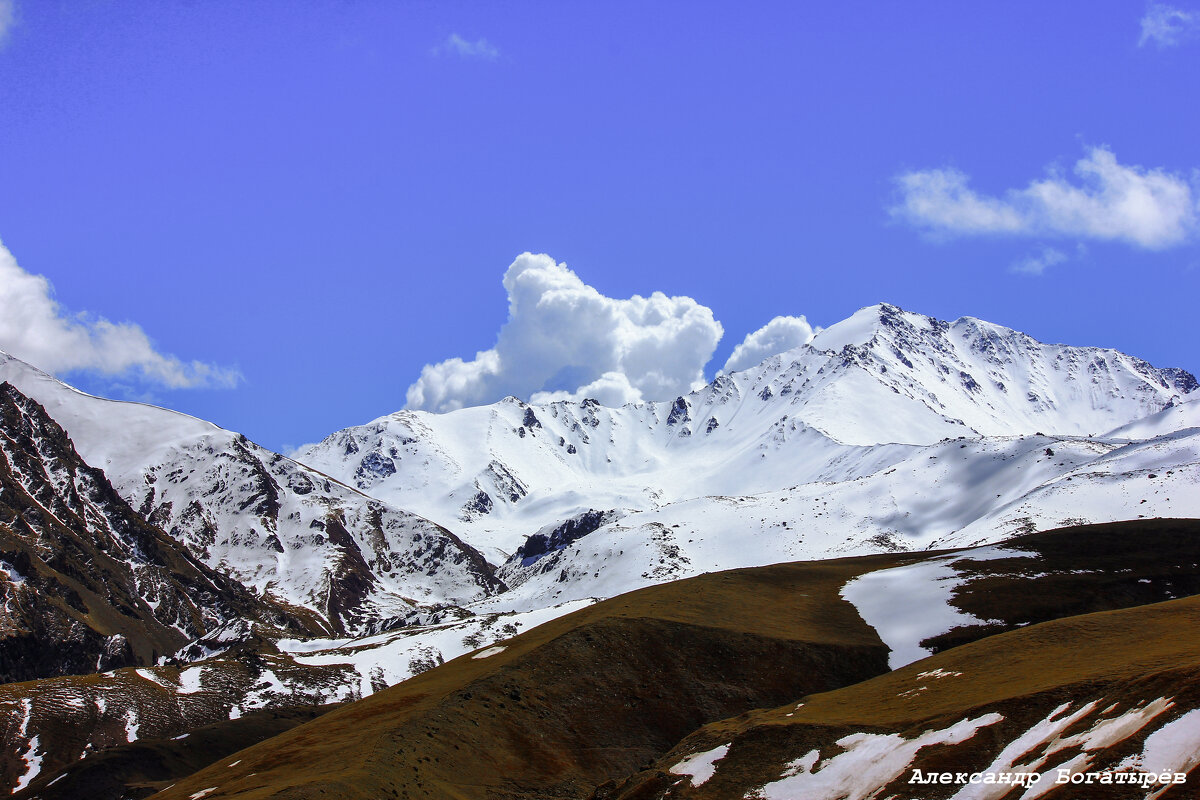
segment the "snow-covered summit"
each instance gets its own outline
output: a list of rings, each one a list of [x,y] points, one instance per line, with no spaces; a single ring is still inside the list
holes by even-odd
[[[236,434],[172,411],[86,396],[14,359],[0,356],[0,374],[43,404],[131,504],[213,566],[260,592],[315,610],[334,630],[359,631],[422,605],[487,603],[502,587],[495,564],[520,608],[618,591],[703,570],[943,542],[985,540],[1069,517],[1098,522],[1146,514],[1191,515],[1198,432],[1185,424],[1198,396],[1195,377],[1179,369],[1159,369],[1115,350],[1042,343],[1025,334],[966,316],[950,323],[880,303],[820,332],[811,342],[673,399],[611,408],[592,400],[528,404],[516,398],[441,414],[403,410],[333,434],[290,459],[263,449]],[[538,532],[550,531],[536,557],[515,555]],[[1149,498],[1132,476],[1162,475]],[[554,581],[573,582],[569,597]]]
[[[1033,434],[1094,435],[1158,411],[1196,390],[1196,378],[1181,369],[1158,369],[1139,359],[1110,349],[1042,343],[1021,332],[967,316],[949,323],[882,303],[862,309],[848,319],[818,333],[810,343],[778,357],[776,369],[759,370],[753,383],[760,393],[792,392],[805,420],[843,443],[865,445],[892,442],[928,444],[946,437]]]
[[[1114,350],[1041,343],[1025,334],[966,316],[950,323],[880,303],[820,332],[810,343],[768,358],[752,368],[720,376],[702,389],[670,400],[608,408],[592,400],[531,405],[515,399],[441,414],[404,410],[334,434],[296,454],[301,461],[381,499],[411,509],[458,531],[495,561],[511,553],[531,533],[588,509],[649,509],[701,497],[756,495],[806,483],[855,481],[909,458],[914,449],[960,438],[1098,435],[1195,397],[1196,378],[1179,369],[1160,369]]]

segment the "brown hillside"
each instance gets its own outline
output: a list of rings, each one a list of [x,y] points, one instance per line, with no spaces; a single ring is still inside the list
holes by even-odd
[[[891,557],[768,567],[710,575],[635,592],[570,615],[510,640],[503,651],[480,659],[468,655],[238,754],[236,767],[222,761],[155,796],[161,799],[187,798],[208,788],[207,798],[429,798],[585,797],[595,785],[649,764],[689,732],[706,723],[750,708],[778,704],[793,697],[851,684],[886,671],[886,648],[837,592],[846,579]]]
[[[206,797],[271,798],[349,797],[584,798],[608,780],[607,793],[642,767],[657,766],[628,786],[656,793],[668,767],[684,756],[692,740],[663,757],[684,736],[713,720],[789,702],[778,714],[784,720],[800,697],[884,673],[882,643],[839,593],[845,582],[863,573],[933,559],[952,562],[965,579],[953,602],[986,621],[953,633],[964,641],[1016,629],[970,647],[1019,636],[1032,650],[994,673],[977,664],[981,689],[1000,693],[968,697],[929,711],[912,711],[931,689],[904,685],[886,702],[849,694],[841,716],[822,720],[824,733],[898,730],[950,717],[975,703],[1010,704],[996,738],[1034,721],[1051,699],[1085,698],[1088,678],[1057,675],[1052,669],[1073,667],[1088,650],[1090,624],[1065,621],[1043,643],[1042,619],[1164,600],[1195,589],[1200,565],[1200,521],[1154,520],[1061,530],[1028,536],[985,551],[913,553],[784,565],[709,575],[622,596],[524,633],[485,658],[463,657],[359,703],[222,760],[157,796],[169,800],[207,791]],[[1157,681],[1161,687],[1187,683],[1179,674],[1126,659],[1141,646],[1132,645],[1112,657],[1133,671],[1116,674],[1109,662],[1091,659],[1099,681]],[[932,670],[929,658],[880,680]],[[771,779],[754,766],[745,781]],[[936,656],[947,659],[971,651],[964,646]]]
[[[860,684],[807,697],[773,710],[756,711],[706,726],[683,741],[651,769],[596,790],[595,800],[641,800],[667,797],[712,800],[751,797],[792,771],[789,766],[816,750],[821,765],[806,783],[780,784],[781,796],[807,800],[833,800],[843,797],[949,798],[965,787],[910,785],[912,770],[970,772],[989,770],[1003,749],[1067,703],[1057,720],[1079,712],[1079,720],[1043,741],[1028,739],[1018,750],[1016,763],[1030,765],[1047,756],[1038,769],[1050,775],[1037,783],[1052,800],[1103,800],[1149,796],[1150,789],[1135,790],[1128,786],[1052,786],[1057,768],[1082,754],[1091,762],[1079,771],[1115,770],[1124,758],[1139,754],[1148,734],[1200,706],[1200,596],[1135,608],[1076,616],[998,635],[944,652]],[[846,752],[844,737],[865,733],[880,736],[893,734],[907,740],[991,713],[1003,717],[957,745],[937,744],[923,748],[895,774],[864,775],[859,794],[842,792],[855,783],[828,760]],[[1074,735],[1101,729],[1103,720],[1132,719],[1135,708],[1150,708],[1159,699],[1169,699],[1169,708],[1106,747],[1053,747]],[[729,744],[713,775],[699,784],[670,770],[687,757]],[[1161,796],[1169,800],[1200,797],[1200,770],[1194,770],[1184,785],[1170,788]],[[997,800],[1022,796],[1023,788],[1006,793],[969,795]],[[822,769],[831,770],[821,782]]]

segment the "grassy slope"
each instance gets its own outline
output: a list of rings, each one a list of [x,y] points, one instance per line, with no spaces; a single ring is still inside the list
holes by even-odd
[[[585,797],[595,785],[647,765],[698,726],[749,708],[775,705],[797,696],[853,683],[886,671],[886,648],[837,592],[846,579],[865,569],[895,561],[890,557],[786,565],[716,574],[635,592],[581,611],[514,638],[503,652],[481,659],[466,656],[233,756],[241,762],[231,768],[223,761],[156,796],[162,800],[185,797],[215,786],[208,798],[411,797]]]
[[[63,800],[86,797],[90,800],[129,800],[146,797],[178,776],[192,773],[232,753],[305,723],[331,710],[334,706],[311,706],[251,712],[237,719],[223,721],[197,728],[185,736],[162,739],[148,739],[110,748],[94,754],[59,773],[39,777],[26,789],[14,795],[14,799]]]
[[[1159,723],[1200,705],[1200,596],[1135,608],[1082,615],[1005,633],[950,650],[857,685],[803,698],[803,704],[753,712],[706,726],[688,737],[651,769],[598,791],[596,797],[626,800],[663,797],[669,787],[674,798],[741,798],[782,775],[788,763],[817,748],[825,758],[840,751],[833,741],[857,732],[898,733],[912,740],[924,731],[944,728],[959,720],[997,711],[1006,718],[956,747],[927,748],[911,765],[922,770],[984,770],[1003,746],[1063,703],[1099,700],[1098,708],[1118,703],[1109,716],[1118,716],[1136,703],[1161,697],[1174,698],[1176,705]],[[667,771],[686,756],[732,742],[732,746],[712,778],[696,788]],[[909,786],[907,770],[879,796],[896,792],[906,798],[942,798],[962,788]],[[1092,786],[1067,788],[1045,796],[1056,798],[1141,797],[1146,793]],[[1138,750],[1148,729],[1098,756],[1095,770]],[[1195,797],[1196,786],[1182,787],[1166,797]],[[919,677],[935,669],[963,674],[941,678]],[[1064,733],[1085,729],[1097,719],[1092,715]],[[1047,766],[1065,761],[1072,749]]]
[[[1021,558],[961,564],[964,573],[977,577],[957,592],[954,604],[980,620],[995,620],[1000,624],[972,626],[935,637],[926,644],[936,652],[1006,630],[1078,614],[1138,606],[1200,593],[1200,520],[1178,519],[1146,519],[1082,526],[1021,536],[1004,542],[1004,547],[1036,553],[1037,559]]]
[[[1085,527],[1023,537],[1012,544],[1040,555],[1039,559],[996,559],[965,563],[962,571],[978,575],[955,601],[980,618],[1001,620],[1003,625],[980,625],[931,644],[947,646],[1011,628],[1015,631],[946,652],[883,677],[806,701],[805,716],[787,717],[797,698],[883,673],[882,648],[874,633],[838,594],[845,581],[858,574],[940,555],[911,553],[785,565],[707,575],[618,597],[514,638],[504,652],[482,659],[464,657],[244,752],[186,780],[159,796],[170,800],[212,788],[207,797],[587,797],[598,784],[613,780],[606,792],[643,766],[665,769],[709,740],[746,731],[789,730],[791,749],[765,745],[769,758],[747,767],[746,785],[776,778],[799,741],[831,741],[852,730],[907,731],[988,703],[1005,705],[1006,723],[989,734],[998,748],[1006,731],[1034,723],[1065,698],[1083,697],[1087,686],[1150,681],[1166,692],[1191,686],[1193,646],[1178,635],[1193,619],[1173,605],[1145,607],[1140,617],[1078,617],[1043,626],[1036,623],[1059,616],[1147,603],[1196,591],[1200,564],[1200,521],[1162,520]],[[913,676],[943,662],[974,678],[930,685],[914,699],[900,694],[913,688]],[[680,739],[709,721],[789,701],[779,712],[757,712],[704,729],[663,757]],[[1123,624],[1144,632],[1136,642],[1119,643]],[[655,789],[653,769],[626,788]]]

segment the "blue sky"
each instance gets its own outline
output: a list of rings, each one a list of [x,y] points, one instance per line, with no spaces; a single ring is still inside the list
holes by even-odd
[[[758,354],[882,300],[949,320],[967,314],[1023,330],[1042,340],[1116,347],[1160,365],[1200,370],[1195,323],[1200,287],[1200,2],[732,3],[177,2],[0,1],[0,346],[101,395],[149,399],[229,426],[272,448],[299,444],[410,404],[434,409],[490,400],[497,391],[564,397],[585,387],[612,400],[666,394],[719,370],[742,340],[778,316],[790,316],[752,342]]]

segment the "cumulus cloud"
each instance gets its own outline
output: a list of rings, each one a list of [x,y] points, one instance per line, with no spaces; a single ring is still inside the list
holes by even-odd
[[[435,49],[435,53],[443,53],[471,59],[493,60],[499,57],[499,50],[484,38],[480,38],[473,42],[468,40],[456,33],[452,33]]]
[[[132,323],[113,323],[105,319],[69,314],[53,299],[52,287],[46,277],[27,273],[4,246],[0,243],[0,348],[13,356],[52,373],[86,370],[109,375],[135,375],[144,381],[170,388],[231,387],[241,378],[236,371],[196,361],[185,363],[173,356],[159,353],[139,326]]]
[[[523,253],[509,267],[502,280],[508,296],[508,316],[492,349],[478,352],[472,360],[454,358],[424,367],[419,379],[407,390],[407,407],[441,412],[495,401],[509,394],[538,401],[591,397],[607,405],[673,397],[705,384],[703,371],[724,331],[709,309],[688,297],[669,297],[660,292],[623,299],[608,298],[582,281],[572,270],[548,256]]]
[[[1148,249],[1162,249],[1183,243],[1196,233],[1198,226],[1197,204],[1188,181],[1164,170],[1122,165],[1108,148],[1096,146],[1074,165],[1077,184],[1055,170],[1045,179],[1032,181],[1026,188],[1007,191],[1002,198],[982,195],[970,188],[967,175],[948,168],[905,173],[896,178],[901,200],[891,210],[892,216],[933,233],[966,235],[977,234],[1078,237],[1082,239],[1117,240]]]
[[[1067,254],[1060,250],[1045,245],[1037,252],[1024,257],[1013,263],[1009,270],[1015,273],[1036,276],[1042,275],[1047,268],[1064,262],[1068,260]]]
[[[647,400],[661,399],[655,396],[644,396],[638,387],[634,386],[627,375],[618,371],[607,371],[597,378],[579,387],[573,391],[565,390],[535,392],[529,399],[535,403],[547,403],[562,400],[580,401],[586,398],[593,398],[605,406],[618,407],[628,403],[635,403]],[[688,390],[673,391],[664,396],[677,396]]]
[[[817,331],[808,322],[804,316],[777,316],[761,328],[748,335],[733,351],[723,367],[722,372],[728,373],[754,366],[770,356],[787,351],[808,343]]]
[[[1141,20],[1141,35],[1138,43],[1140,47],[1150,43],[1160,48],[1176,46],[1200,33],[1200,11],[1187,11],[1160,3],[1153,3],[1148,6],[1146,13]]]

